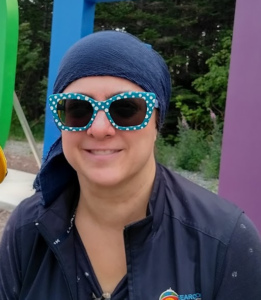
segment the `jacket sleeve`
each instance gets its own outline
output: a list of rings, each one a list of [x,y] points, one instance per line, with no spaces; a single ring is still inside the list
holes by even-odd
[[[261,295],[261,242],[259,234],[251,221],[243,213],[238,222],[229,244],[226,255],[222,281],[217,296],[214,300],[232,300],[230,299],[243,300],[247,299],[250,300],[260,299]]]
[[[19,243],[19,234],[20,230],[16,228],[19,219],[18,208],[16,208],[11,215],[5,227],[2,239],[0,245],[0,300],[15,300],[19,299],[19,297],[21,286],[20,256],[19,251],[20,246]]]

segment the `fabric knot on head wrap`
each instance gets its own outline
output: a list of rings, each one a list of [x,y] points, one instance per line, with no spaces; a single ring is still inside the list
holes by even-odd
[[[54,87],[54,93],[62,93],[67,86],[74,81],[81,78],[91,76],[112,76],[126,79],[136,84],[146,91],[155,93],[159,104],[159,117],[158,130],[162,127],[169,104],[171,93],[171,78],[166,63],[160,55],[137,38],[127,33],[112,31],[102,31],[84,37],[71,47],[65,55],[61,63],[56,81]]]

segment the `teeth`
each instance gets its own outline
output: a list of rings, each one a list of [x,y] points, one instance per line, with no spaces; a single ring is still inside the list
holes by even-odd
[[[92,154],[101,155],[107,155],[112,154],[119,151],[115,150],[92,150],[90,151]]]

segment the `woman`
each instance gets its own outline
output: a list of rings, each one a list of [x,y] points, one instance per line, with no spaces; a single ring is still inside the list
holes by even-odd
[[[69,50],[62,61],[54,88],[54,94],[49,97],[49,103],[56,123],[61,132],[61,137],[53,146],[35,182],[36,194],[21,203],[14,211],[6,227],[0,251],[0,300],[14,299],[39,300],[100,299],[129,300],[150,299],[223,299],[257,299],[261,294],[260,278],[261,270],[261,245],[259,237],[253,225],[240,209],[228,202],[175,174],[155,162],[154,145],[158,132],[162,126],[171,94],[171,84],[170,75],[163,60],[157,53],[129,34],[111,31],[105,31],[86,36]]]

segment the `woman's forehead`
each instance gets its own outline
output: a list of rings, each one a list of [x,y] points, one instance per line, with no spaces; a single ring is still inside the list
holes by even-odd
[[[117,77],[107,76],[93,76],[91,77],[85,77],[77,80],[71,83],[63,92],[66,93],[76,93],[83,94],[95,99],[100,98],[107,99],[117,94],[133,91],[145,91],[136,84],[126,79]]]

